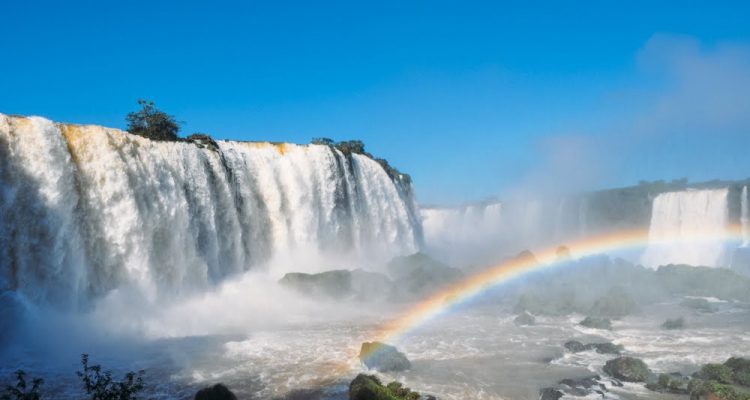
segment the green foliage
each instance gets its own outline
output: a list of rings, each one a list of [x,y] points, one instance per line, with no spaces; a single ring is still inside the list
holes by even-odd
[[[44,380],[39,378],[32,379],[30,388],[26,379],[26,374],[22,369],[15,372],[17,382],[15,386],[10,385],[6,386],[4,394],[0,395],[0,400],[40,400],[41,396],[39,390]]]
[[[688,388],[691,399],[710,398],[717,398],[720,400],[750,400],[750,394],[746,393],[741,393],[736,390],[731,385],[723,384],[719,382],[711,380],[706,381],[699,379],[694,379],[689,383]]]
[[[143,371],[136,372],[128,372],[122,381],[115,381],[112,377],[112,371],[103,371],[100,365],[89,365],[89,358],[87,354],[82,354],[81,359],[83,370],[75,372],[81,380],[84,388],[90,400],[138,400],[137,394],[144,389],[143,378]]]
[[[161,111],[156,108],[153,101],[139,99],[138,104],[142,107],[139,111],[128,113],[126,117],[128,124],[127,128],[128,132],[154,140],[170,141],[174,141],[178,140],[179,125],[173,116],[167,114]]]
[[[411,391],[409,388],[405,388],[400,382],[391,382],[385,387],[375,375],[370,375],[360,374],[350,383],[349,390],[349,400],[419,400],[421,397],[419,393]],[[432,398],[430,395],[426,398]]]
[[[732,371],[734,383],[735,382],[740,385],[750,387],[750,359],[743,358],[739,357],[732,357],[723,364]]]
[[[719,382],[719,383],[728,384],[732,383],[732,370],[728,367],[722,364],[705,364],[702,368],[698,374],[700,378],[707,380],[711,380]]]
[[[313,138],[311,142],[313,144],[319,145],[334,146],[335,144],[334,140],[327,138],[322,137],[320,138]]]

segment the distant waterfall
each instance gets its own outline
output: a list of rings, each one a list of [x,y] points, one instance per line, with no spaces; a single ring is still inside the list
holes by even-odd
[[[356,254],[381,258],[416,251],[421,241],[421,227],[410,188],[393,181],[378,163],[362,155],[347,156],[329,146],[233,142],[221,141],[217,151],[182,142],[156,142],[106,127],[57,124],[42,118],[0,116],[0,290],[17,290],[33,300],[54,302],[73,306],[126,284],[139,288],[152,296],[173,295],[207,286],[285,254]],[[299,272],[310,268],[305,264],[294,266]]]
[[[726,262],[726,244],[724,240],[727,234],[728,214],[728,189],[717,189],[713,190],[692,190],[664,193],[657,196],[653,201],[651,221],[649,231],[649,245],[642,257],[643,264],[653,267],[671,263],[680,263],[698,266],[723,266]]]
[[[744,186],[742,190],[741,197],[741,224],[742,236],[743,240],[742,245],[744,247],[750,246],[750,207],[748,199],[748,187]]]

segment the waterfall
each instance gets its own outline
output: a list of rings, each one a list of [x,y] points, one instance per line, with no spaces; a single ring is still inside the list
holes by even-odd
[[[649,244],[641,259],[642,264],[653,267],[671,263],[676,264],[680,263],[698,266],[723,266],[726,262],[726,246],[728,218],[728,189],[714,189],[712,190],[692,190],[662,193],[653,200],[651,221],[649,228]]]
[[[172,296],[205,288],[232,276],[291,254],[301,255],[296,261],[327,255],[356,254],[362,259],[380,259],[416,251],[421,242],[421,227],[410,188],[390,178],[380,165],[368,157],[356,154],[346,155],[328,146],[219,141],[217,151],[184,142],[156,142],[117,130],[100,127],[57,124],[41,118],[0,116],[0,290],[16,290],[34,301],[76,306],[121,286],[136,287],[151,297]],[[313,267],[305,264],[293,266],[299,272]]]
[[[748,186],[743,186],[740,203],[741,207],[741,220],[742,243],[742,247],[746,247],[750,246],[750,206],[748,200]]]

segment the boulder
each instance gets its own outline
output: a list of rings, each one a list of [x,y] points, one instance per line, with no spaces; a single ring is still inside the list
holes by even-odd
[[[315,274],[301,273],[287,273],[279,282],[281,285],[308,296],[335,299],[341,299],[353,296],[352,285],[352,275],[350,271],[346,270],[333,270]]]
[[[232,392],[223,384],[219,383],[211,387],[204,388],[198,391],[195,396],[193,400],[237,400],[236,395]]]
[[[672,330],[683,329],[685,325],[685,321],[684,318],[680,317],[678,318],[672,319],[668,319],[660,326],[664,329],[668,330]]]
[[[526,326],[535,325],[535,318],[533,315],[526,311],[525,311],[514,318],[514,323],[518,326]]]
[[[629,382],[645,382],[651,374],[651,372],[643,361],[639,359],[630,357],[620,357],[607,361],[604,367],[604,372],[619,380]]]
[[[595,329],[601,329],[610,330],[612,329],[611,320],[607,318],[595,317],[588,316],[578,324],[579,325]]]
[[[406,356],[394,347],[380,342],[366,342],[362,344],[359,356],[360,360],[367,368],[376,370],[381,372],[396,371],[403,371],[408,369],[412,366]]]
[[[549,387],[540,390],[540,400],[558,400],[565,395],[563,392],[557,389]]]
[[[646,388],[653,391],[665,393],[682,394],[688,394],[687,385],[687,380],[678,373],[668,374],[661,373],[655,382],[650,382],[646,384]]]
[[[391,382],[385,387],[375,375],[360,374],[349,384],[349,400],[418,400],[423,397],[418,393],[406,388],[399,382]],[[431,396],[425,396],[426,399],[435,399]]]
[[[601,354],[612,354],[619,355],[623,349],[621,345],[617,345],[610,342],[584,344],[578,341],[572,340],[565,343],[564,346],[568,351],[575,353],[586,351],[593,350]]]
[[[578,341],[572,340],[565,343],[564,346],[565,349],[573,353],[576,353],[581,352],[586,350],[586,348],[584,344]]]
[[[393,282],[384,274],[359,269],[351,270],[351,288],[356,300],[361,301],[384,301],[389,299],[393,291]]]
[[[210,135],[201,133],[195,133],[190,135],[185,139],[186,141],[194,144],[200,148],[204,148],[215,151],[219,151],[219,146]]]
[[[711,313],[716,312],[717,308],[710,302],[704,298],[686,298],[681,301],[680,305],[687,308],[702,312]]]

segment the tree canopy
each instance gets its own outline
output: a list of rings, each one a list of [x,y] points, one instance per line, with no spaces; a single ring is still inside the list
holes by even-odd
[[[135,112],[128,113],[126,117],[128,124],[127,128],[128,132],[154,140],[174,141],[178,140],[179,124],[174,117],[156,108],[153,101],[139,99],[138,103],[142,108]]]

